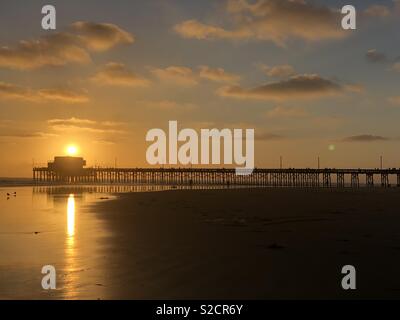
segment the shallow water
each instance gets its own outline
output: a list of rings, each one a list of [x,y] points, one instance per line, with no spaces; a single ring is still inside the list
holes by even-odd
[[[88,205],[110,196],[97,191],[92,188],[42,187],[16,187],[12,188],[0,188],[0,299],[30,299],[53,298],[57,299],[70,298],[101,298],[103,294],[100,280],[104,274],[101,264],[102,255],[99,245],[99,239],[109,236],[109,232],[103,222],[97,218]],[[44,265],[53,265],[56,270],[57,290],[42,290],[41,281],[43,276],[40,271]]]
[[[103,186],[52,186],[0,187],[0,299],[104,299],[109,298],[102,282],[113,276],[107,273],[107,256],[112,248],[110,238],[112,234],[103,221],[97,217],[93,204],[113,198],[112,193],[159,191],[174,188],[166,186],[125,186],[121,185]],[[40,272],[45,265],[53,265],[56,270],[56,290],[43,290],[41,283],[42,279],[45,275]]]

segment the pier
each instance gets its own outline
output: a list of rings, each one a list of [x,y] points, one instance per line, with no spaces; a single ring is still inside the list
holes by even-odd
[[[383,187],[400,186],[400,168],[382,169],[344,169],[326,168],[316,169],[306,168],[302,169],[298,168],[267,169],[255,168],[251,175],[236,175],[235,169],[225,168],[122,168],[86,167],[86,162],[83,158],[75,157],[55,157],[53,162],[48,162],[47,167],[33,167],[33,180],[39,184],[43,183],[52,184],[118,184],[141,185],[175,185],[179,186],[206,185],[221,185],[228,186],[232,185],[255,186],[296,187],[336,187],[341,188],[348,187],[357,188],[362,186],[371,187],[378,186]]]

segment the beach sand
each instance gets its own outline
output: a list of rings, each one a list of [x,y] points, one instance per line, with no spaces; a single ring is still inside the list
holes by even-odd
[[[254,188],[250,189],[211,190],[178,190],[170,191],[120,194],[117,199],[95,204],[94,210],[100,219],[104,220],[112,235],[105,240],[103,244],[107,274],[102,284],[108,296],[104,298],[119,299],[316,299],[400,298],[400,213],[398,207],[400,189],[318,189]],[[344,291],[341,286],[341,270],[344,265],[354,265],[357,272],[357,289]]]

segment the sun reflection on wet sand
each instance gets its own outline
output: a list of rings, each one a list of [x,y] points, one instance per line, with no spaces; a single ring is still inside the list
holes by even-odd
[[[75,232],[75,199],[73,194],[70,194],[68,198],[67,209],[67,233],[68,237],[72,239],[72,244]]]
[[[76,270],[76,259],[75,236],[75,218],[76,210],[75,199],[74,194],[70,194],[68,198],[67,205],[67,225],[65,253],[66,262],[65,287],[65,299],[72,299],[76,298],[77,294],[76,286],[78,278]]]

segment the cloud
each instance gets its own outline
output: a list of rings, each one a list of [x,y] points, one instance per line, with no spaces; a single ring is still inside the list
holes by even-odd
[[[87,63],[91,61],[90,55],[85,49],[81,47],[79,42],[75,35],[67,33],[57,33],[34,40],[21,41],[14,47],[0,47],[0,67],[6,67],[16,69],[32,69],[42,67],[46,65],[59,66],[70,62],[77,63]]]
[[[38,91],[38,97],[45,100],[52,100],[69,103],[84,103],[89,101],[89,98],[86,93],[79,92],[75,92],[69,89],[55,88],[51,89],[42,89]]]
[[[12,124],[13,124],[14,121],[13,120],[1,119],[0,120],[0,127],[8,126]]]
[[[170,66],[164,69],[160,68],[152,68],[151,71],[153,74],[161,80],[170,83],[186,86],[195,86],[198,82],[195,75],[191,69],[186,67],[178,66]]]
[[[382,52],[380,52],[375,49],[370,49],[366,54],[366,58],[369,62],[374,63],[378,63],[391,64],[391,65],[390,69],[396,72],[400,72],[400,59],[399,57],[392,59],[394,58],[388,58],[386,54]],[[400,0],[399,2],[399,7],[400,5]]]
[[[211,68],[207,66],[200,66],[199,69],[200,69],[199,76],[202,78],[217,82],[222,82],[235,83],[239,81],[241,76],[226,72],[223,68]]]
[[[200,40],[217,39],[243,39],[251,37],[251,33],[244,30],[229,31],[222,28],[205,24],[193,19],[194,20],[188,20],[174,26],[174,30],[184,38],[190,39],[192,38]]]
[[[26,138],[33,139],[40,139],[47,138],[56,137],[59,135],[52,133],[48,133],[39,131],[35,131],[27,129],[26,130],[27,124],[18,122],[11,120],[0,120],[0,138],[18,138],[22,139]]]
[[[116,143],[116,141],[104,139],[95,139],[97,140],[93,140],[93,141],[95,144],[108,146],[115,145]]]
[[[347,137],[343,139],[343,141],[348,142],[371,142],[382,141],[386,141],[390,139],[382,136],[379,136],[366,134],[363,135],[359,135]]]
[[[372,63],[387,62],[387,58],[385,54],[377,51],[376,49],[371,49],[367,51],[366,55],[366,59],[370,62]]]
[[[259,0],[254,2],[250,2],[246,0],[229,0],[226,10],[231,26],[230,28],[213,25],[205,24],[196,20],[188,20],[174,26],[174,30],[180,35],[185,38],[202,39],[231,39],[240,40],[247,39],[268,40],[282,46],[291,38],[296,38],[308,41],[318,41],[328,39],[340,39],[347,35],[340,26],[342,16],[338,10],[330,8],[326,6],[320,6],[305,0]]]
[[[368,16],[375,17],[385,17],[390,16],[391,13],[389,8],[387,6],[381,5],[371,5],[366,9],[364,10],[364,14]]]
[[[49,124],[54,125],[92,125],[97,123],[96,121],[87,119],[81,119],[73,117],[72,118],[66,119],[51,119],[47,121]]]
[[[246,89],[239,86],[230,86],[221,88],[218,92],[221,96],[227,97],[272,100],[281,100],[307,98],[317,98],[340,94],[344,89],[342,86],[330,80],[321,77],[315,74],[305,74],[303,75],[297,75],[290,78],[289,79],[276,82],[270,82],[264,85],[249,89]]]
[[[84,93],[80,92],[76,92],[72,90],[59,88],[45,89],[35,90],[13,84],[2,82],[0,82],[0,98],[5,99],[15,99],[28,101],[33,102],[39,102],[58,101],[68,103],[83,103],[89,101],[88,96]]]
[[[60,131],[66,131],[85,132],[97,134],[122,134],[126,132],[118,128],[123,124],[116,122],[111,122],[107,121],[103,122],[95,121],[96,120],[82,119],[73,117],[68,119],[49,119],[47,122],[53,130]]]
[[[200,79],[206,79],[210,81],[222,83],[236,83],[240,80],[240,76],[226,71],[222,68],[213,68],[203,65],[198,67],[199,71],[197,75],[191,68],[180,66],[171,66],[164,68],[151,68],[150,71],[158,78],[163,81],[184,86],[193,86],[198,84]]]
[[[280,65],[271,67],[263,65],[261,68],[268,76],[273,77],[280,78],[284,78],[295,75],[296,73],[294,67],[290,66],[292,65],[284,64],[286,65]]]
[[[256,131],[255,138],[255,140],[264,141],[279,140],[285,138],[284,136],[272,133],[264,132],[260,132]]]
[[[278,106],[266,112],[266,116],[269,118],[302,118],[307,116],[308,114],[304,109],[300,108],[291,108],[280,106]]]
[[[5,67],[15,69],[26,70],[40,68],[46,66],[61,66],[70,63],[76,63],[83,64],[91,62],[90,50],[95,51],[104,51],[120,44],[128,44],[133,43],[133,36],[115,25],[100,23],[78,22],[72,25],[71,30],[74,32],[59,32],[44,36],[34,40],[24,40],[12,47],[4,46],[0,48],[0,67]]]
[[[400,96],[393,96],[395,97],[390,97],[388,98],[388,102],[390,102],[392,104],[396,105],[400,105]]]
[[[190,103],[179,103],[174,101],[168,100],[161,100],[159,101],[139,101],[137,104],[144,108],[147,108],[152,109],[160,111],[169,111],[167,112],[174,111],[174,112],[181,111],[192,111],[198,107],[194,104]]]
[[[77,33],[78,33],[79,37],[88,48],[95,51],[105,51],[111,48],[121,44],[132,44],[134,41],[134,36],[116,25],[108,23],[98,23],[78,21],[72,24],[71,29]]]
[[[373,50],[369,50],[366,55],[367,60],[372,63],[378,63],[391,64],[389,70],[395,71],[396,72],[400,72],[400,65],[399,58],[394,59],[390,59],[383,53],[377,52],[374,48]]]
[[[0,131],[0,137],[9,138],[42,138],[57,137],[57,135],[56,134],[40,132],[23,131],[19,130],[15,131],[14,129],[10,129],[5,132]]]
[[[108,63],[90,79],[100,85],[124,86],[131,87],[145,87],[149,85],[150,81],[142,77],[135,74],[127,68],[124,64],[112,62]]]
[[[37,97],[37,95],[30,89],[12,84],[3,82],[0,82],[0,98],[5,99],[19,99],[23,100],[34,101]]]
[[[350,92],[355,93],[361,93],[365,91],[365,89],[364,85],[360,84],[356,84],[352,83],[354,84],[348,84],[344,85],[344,89],[345,89]]]

